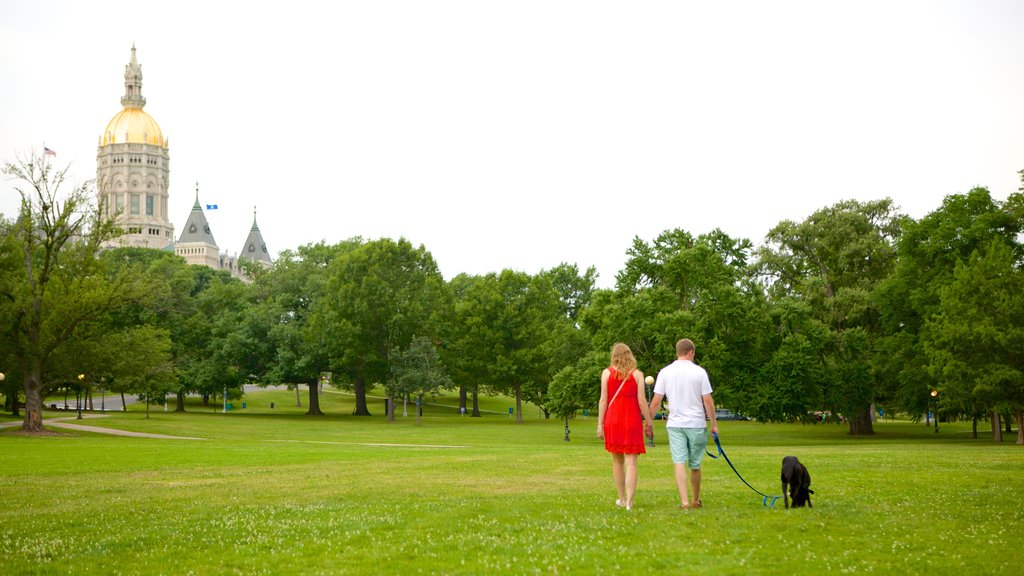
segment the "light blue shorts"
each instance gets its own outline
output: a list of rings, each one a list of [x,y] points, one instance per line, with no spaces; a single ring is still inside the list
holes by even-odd
[[[707,435],[706,428],[681,428],[670,427],[666,428],[668,434],[671,456],[674,464],[680,464],[687,463],[691,470],[699,470],[707,445]]]

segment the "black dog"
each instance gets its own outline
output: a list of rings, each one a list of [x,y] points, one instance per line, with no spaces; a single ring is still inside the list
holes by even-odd
[[[783,459],[781,472],[782,490],[786,509],[790,507],[789,501],[791,497],[794,508],[804,506],[813,507],[809,496],[815,492],[809,488],[811,481],[810,475],[805,466],[799,462],[795,456],[788,456]],[[787,485],[788,487],[788,498],[787,495]]]

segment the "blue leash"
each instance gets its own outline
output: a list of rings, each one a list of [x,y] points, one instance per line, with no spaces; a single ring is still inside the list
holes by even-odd
[[[740,480],[755,492],[764,497],[762,502],[765,507],[772,507],[781,496],[769,496],[759,491],[747,482],[738,471],[723,450],[717,433],[712,434],[720,456],[724,457],[727,462]],[[706,449],[706,454],[712,458],[717,460],[718,456],[712,454]]]

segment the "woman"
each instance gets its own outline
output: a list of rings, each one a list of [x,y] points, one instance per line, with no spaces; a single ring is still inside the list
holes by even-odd
[[[644,436],[653,432],[653,424],[644,392],[644,376],[636,367],[636,360],[628,346],[623,343],[617,343],[612,347],[610,367],[603,370],[601,377],[601,391],[597,427],[598,438],[604,438],[606,450],[612,454],[613,474],[618,494],[615,504],[631,511],[637,483],[637,464],[638,454],[645,453]]]

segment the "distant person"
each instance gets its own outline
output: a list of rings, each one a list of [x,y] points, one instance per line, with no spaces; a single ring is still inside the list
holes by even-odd
[[[622,343],[616,343],[611,350],[611,365],[602,372],[597,428],[597,436],[604,439],[606,450],[612,454],[613,475],[618,495],[615,505],[631,510],[638,479],[637,468],[638,455],[645,453],[644,434],[653,434],[653,425],[644,392],[644,374],[636,369],[636,360],[628,346]]]
[[[676,344],[677,359],[658,373],[654,389],[650,412],[658,412],[663,398],[667,400],[669,410],[666,426],[680,501],[679,507],[683,509],[700,509],[703,505],[700,498],[701,486],[701,463],[708,442],[706,418],[710,418],[711,432],[717,435],[717,421],[710,382],[706,370],[694,364],[695,346],[690,339],[682,339]],[[692,500],[687,496],[687,466],[689,470],[689,482],[692,488]]]

